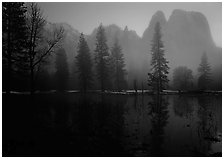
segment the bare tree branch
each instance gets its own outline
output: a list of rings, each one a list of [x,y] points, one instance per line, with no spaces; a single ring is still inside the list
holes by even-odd
[[[45,57],[52,52],[54,47],[57,47],[55,46],[59,44],[58,43],[62,40],[64,34],[64,30],[63,27],[60,27],[58,31],[57,27],[53,32],[53,40],[47,40],[47,42],[49,46],[49,48],[37,59],[38,60],[34,62],[33,67],[34,67],[41,62],[44,58]]]

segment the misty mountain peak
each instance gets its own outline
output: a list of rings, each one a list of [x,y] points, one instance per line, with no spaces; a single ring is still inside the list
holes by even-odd
[[[105,27],[108,32],[114,32],[112,33],[120,32],[122,29],[120,27],[115,24],[109,24],[111,25],[105,26]]]
[[[184,37],[189,39],[188,41],[196,40],[199,41],[208,41],[203,44],[213,44],[214,43],[212,38],[211,33],[208,22],[206,18],[202,13],[193,11],[186,11],[178,9],[177,9],[173,11],[168,21],[168,26],[169,34],[172,34],[178,36],[184,36]]]
[[[161,11],[157,11],[152,17],[150,22],[149,27],[151,26],[154,27],[154,25],[158,22],[160,22],[161,26],[165,24],[166,23],[166,19],[164,13]]]
[[[185,15],[197,16],[202,18],[206,18],[205,17],[201,12],[191,11],[187,11],[179,9],[174,9],[171,15],[172,16],[177,15],[181,16],[180,15],[184,16],[183,15],[187,16]]]
[[[171,15],[184,15],[188,12],[180,9],[179,9],[174,9]]]
[[[196,23],[203,25],[207,27],[208,26],[208,22],[207,19],[202,13],[193,11],[186,11],[178,9],[175,9],[172,13],[169,19],[169,21],[172,21],[173,19],[180,20],[182,19],[182,21],[185,20]]]
[[[143,35],[142,39],[143,37],[143,40],[147,41],[148,44],[149,42],[150,41],[151,41],[154,31],[154,28],[157,22],[159,22],[162,28],[162,30],[165,26],[167,22],[167,21],[163,12],[161,11],[157,11],[152,17],[149,24],[148,28],[144,31]]]

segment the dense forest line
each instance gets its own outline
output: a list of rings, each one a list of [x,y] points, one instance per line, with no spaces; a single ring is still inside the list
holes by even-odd
[[[57,90],[61,91],[65,90],[78,89],[82,91],[93,90],[104,90],[121,91],[131,89],[143,89],[156,90],[160,92],[165,89],[182,90],[221,90],[220,84],[213,81],[212,68],[205,50],[201,57],[201,61],[198,65],[197,75],[195,78],[192,70],[186,66],[179,66],[171,70],[169,65],[170,61],[166,57],[166,50],[164,46],[161,23],[157,22],[153,28],[153,39],[146,45],[150,46],[147,59],[151,62],[145,66],[149,67],[143,69],[148,71],[145,75],[146,81],[139,81],[137,74],[130,79],[128,75],[132,73],[130,70],[127,70],[125,57],[121,42],[118,37],[119,35],[113,37],[113,44],[111,48],[107,44],[108,41],[103,24],[98,27],[96,33],[96,37],[94,43],[94,52],[87,42],[89,38],[82,33],[79,36],[77,48],[77,53],[74,59],[69,59],[62,43],[65,36],[65,30],[63,26],[53,25],[53,29],[47,27],[47,22],[42,13],[41,9],[37,3],[17,3],[5,2],[3,5],[3,50],[3,91],[10,93],[10,91],[25,91],[29,90],[32,94],[36,90]],[[73,61],[74,70],[69,70],[68,59]],[[49,72],[47,68],[52,64],[54,60],[54,71]],[[71,88],[71,83],[77,85]],[[168,75],[172,75],[172,79]]]

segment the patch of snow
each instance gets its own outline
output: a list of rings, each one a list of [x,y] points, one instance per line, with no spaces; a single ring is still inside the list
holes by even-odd
[[[20,92],[14,91],[10,91],[10,93],[15,94],[19,94],[23,95],[30,94],[30,92],[25,91],[27,92]]]
[[[163,92],[172,93],[178,93],[180,91],[172,90],[163,90]]]
[[[77,90],[68,90],[65,92],[72,93],[77,93],[81,91]]]

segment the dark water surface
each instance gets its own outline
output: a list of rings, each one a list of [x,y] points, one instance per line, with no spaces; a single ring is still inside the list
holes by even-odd
[[[85,96],[75,93],[54,93],[50,94],[39,94],[30,99],[28,95],[11,95],[10,97],[3,94],[3,156],[199,156],[220,155],[222,150],[222,144],[221,140],[222,136],[222,100],[221,95],[215,96],[197,95],[199,96],[187,95],[152,96],[144,95],[133,96],[123,95],[105,95],[89,94]]]

